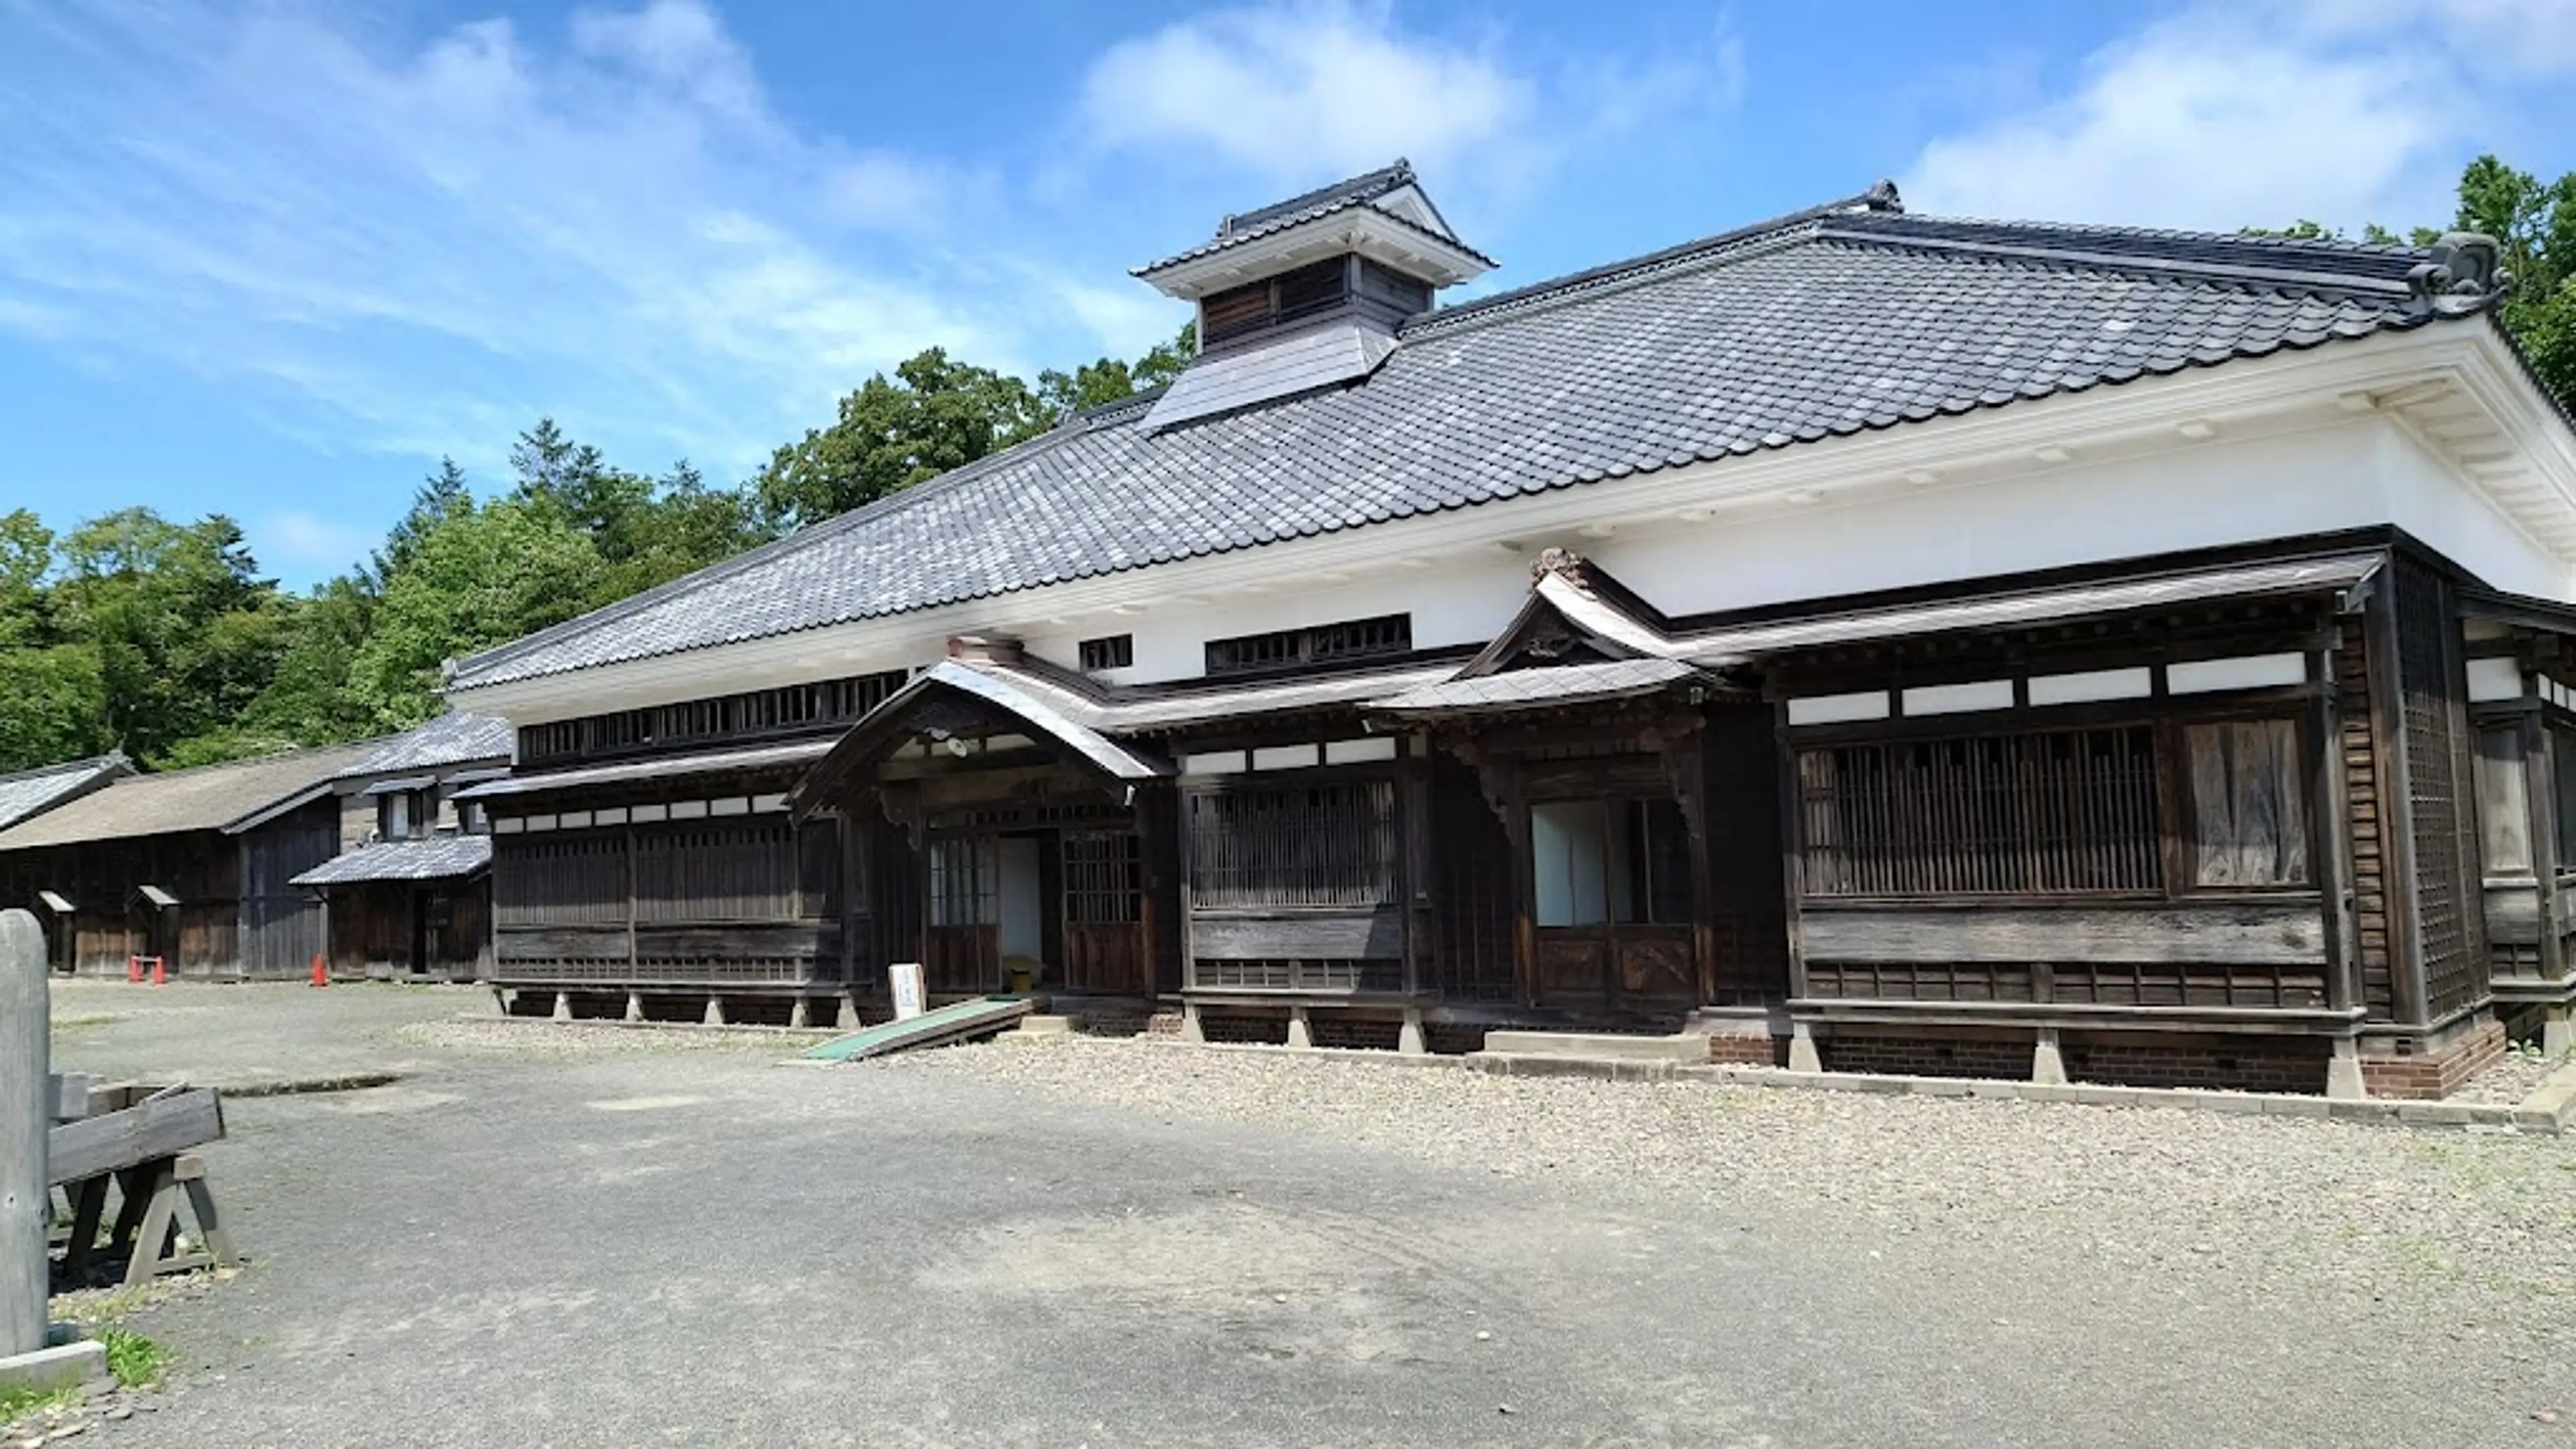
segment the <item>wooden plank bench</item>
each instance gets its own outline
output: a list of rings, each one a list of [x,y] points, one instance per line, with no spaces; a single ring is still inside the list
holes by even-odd
[[[237,1262],[200,1159],[189,1150],[225,1135],[219,1094],[213,1089],[173,1085],[160,1087],[56,1077],[53,1096],[55,1121],[48,1134],[47,1184],[64,1190],[70,1227],[64,1241],[66,1271],[75,1283],[83,1281],[98,1241],[112,1185],[118,1199],[108,1250],[127,1255],[126,1285],[141,1285],[159,1274]]]

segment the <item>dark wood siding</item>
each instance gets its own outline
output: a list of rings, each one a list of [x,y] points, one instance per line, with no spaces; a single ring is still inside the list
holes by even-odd
[[[326,862],[339,851],[339,804],[328,798],[240,837],[243,876],[239,968],[246,976],[295,977],[305,974],[314,958],[327,950],[323,904],[318,895],[289,884],[293,877]]]
[[[2372,1020],[2393,1021],[2395,1012],[2387,841],[2381,776],[2384,763],[2373,726],[2371,663],[2365,645],[2363,621],[2357,618],[2345,621],[2336,652],[2336,706],[2352,856],[2355,930],[2365,1009]]]
[[[829,821],[798,828],[782,814],[653,824],[594,830],[496,836],[493,881],[498,980],[628,980],[647,983],[796,983],[838,979],[840,972],[839,870],[828,843],[799,839],[836,830]]]

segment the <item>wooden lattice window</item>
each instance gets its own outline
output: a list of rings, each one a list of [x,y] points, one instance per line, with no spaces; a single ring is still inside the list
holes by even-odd
[[[1131,830],[1067,833],[1062,837],[1063,886],[1065,921],[1074,924],[1126,924],[1142,919],[1143,876],[1138,836]]]
[[[905,671],[894,671],[614,712],[526,727],[520,731],[520,760],[530,764],[627,755],[707,743],[809,732],[854,723],[907,682]]]
[[[926,852],[929,925],[936,927],[991,925],[999,923],[998,898],[999,868],[997,842],[990,835],[932,840]]]
[[[1256,333],[1272,326],[1328,311],[1346,301],[1351,293],[1347,258],[1335,257],[1304,266],[1272,278],[1209,294],[1200,302],[1200,329],[1204,341],[1212,345]]]
[[[1079,644],[1079,660],[1081,669],[1087,672],[1132,667],[1134,658],[1132,633],[1081,640]]]
[[[1199,908],[1246,908],[1310,906],[1373,907],[1399,901],[1399,846],[1393,782],[1384,780],[1359,780],[1330,783],[1241,787],[1189,796],[1192,901]]]
[[[506,928],[622,923],[627,913],[628,865],[625,837],[621,834],[597,833],[540,840],[504,838],[495,844],[498,857],[493,874],[496,924]]]
[[[1848,745],[1803,750],[1797,757],[1804,890],[1808,895],[1829,897],[2044,894],[2143,894],[2163,890],[2154,729],[2143,725]]]
[[[1404,654],[1412,649],[1409,614],[1395,614],[1209,641],[1206,645],[1206,672],[1212,675],[1242,673]]]

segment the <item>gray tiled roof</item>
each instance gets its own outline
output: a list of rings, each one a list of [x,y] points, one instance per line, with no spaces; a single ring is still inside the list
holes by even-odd
[[[382,881],[429,881],[459,878],[487,868],[493,851],[490,837],[478,834],[455,834],[415,840],[371,843],[340,855],[291,879],[290,884],[303,887]]]
[[[1699,671],[1678,659],[1652,657],[1526,669],[1428,684],[1373,703],[1372,707],[1398,713],[1440,713],[1510,708],[1584,700],[1597,700],[1649,694],[1698,675]]]
[[[413,772],[453,765],[510,760],[514,747],[512,728],[505,719],[462,712],[450,712],[386,741],[344,772],[345,777]]]
[[[33,816],[85,790],[94,788],[105,778],[131,770],[123,754],[113,754],[0,775],[0,830]]]
[[[827,753],[836,741],[832,738],[817,738],[788,743],[681,756],[658,756],[629,762],[508,776],[457,791],[454,799],[486,799],[556,790],[807,763]]]
[[[2405,279],[2423,253],[2345,244],[1917,218],[1853,201],[1416,319],[1368,379],[1148,434],[1131,403],[1079,416],[1040,438],[665,587],[462,662],[457,685],[493,684],[903,613],[1067,581],[1628,477],[2476,314],[2490,299],[2418,300]]]

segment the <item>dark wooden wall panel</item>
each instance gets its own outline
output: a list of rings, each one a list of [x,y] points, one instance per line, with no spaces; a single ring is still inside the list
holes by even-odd
[[[2323,967],[2326,962],[2325,929],[2320,902],[2176,904],[2137,909],[2069,906],[1864,909],[1805,908],[1799,925],[1809,967],[1830,962],[1899,963],[2037,962],[2208,963]]]

